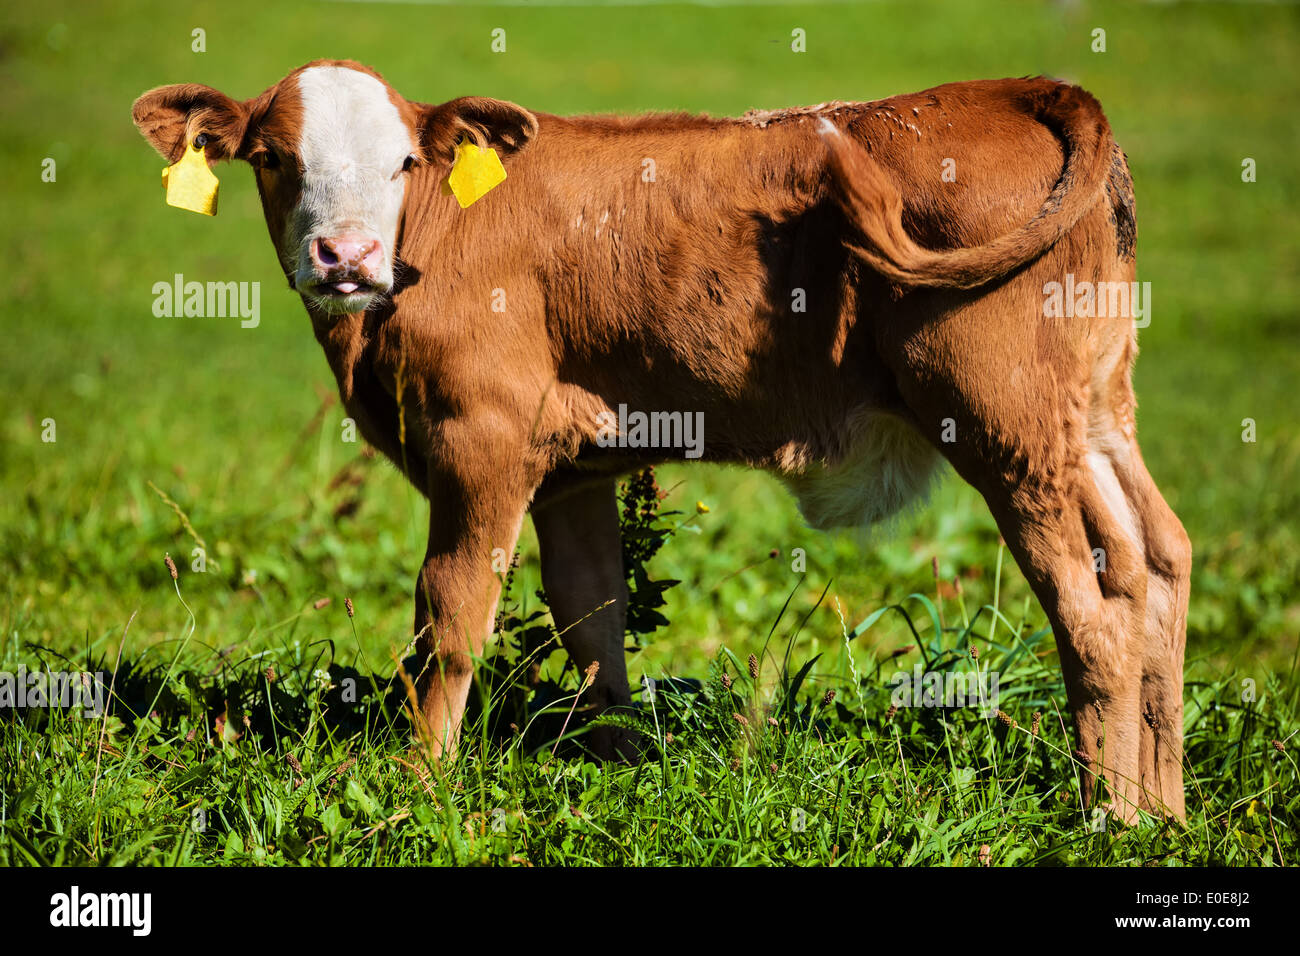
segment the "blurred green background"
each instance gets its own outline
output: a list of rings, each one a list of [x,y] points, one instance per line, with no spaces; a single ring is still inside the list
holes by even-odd
[[[0,363],[5,399],[0,411],[0,665],[31,643],[67,651],[112,649],[133,610],[130,654],[176,634],[183,621],[161,559],[171,552],[206,645],[251,649],[284,636],[336,640],[343,660],[356,648],[341,600],[350,595],[370,660],[384,660],[409,639],[411,585],[423,554],[427,508],[391,467],[342,442],[334,383],[297,296],[283,287],[249,171],[222,167],[221,215],[211,220],[164,206],[158,158],[129,122],[132,99],[153,85],[194,80],[244,99],[314,57],[348,57],[371,64],[408,98],[434,102],[468,93],[503,97],[550,113],[682,109],[730,116],[751,108],[882,97],[955,80],[1045,73],[1081,83],[1099,97],[1131,165],[1138,198],[1139,278],[1153,284],[1153,323],[1140,333],[1139,432],[1150,469],[1192,536],[1196,561],[1189,626],[1189,667],[1252,672],[1291,665],[1300,629],[1296,399],[1300,368],[1299,124],[1300,16],[1295,7],[1243,4],[816,3],[789,5],[446,5],[336,2],[46,3],[6,6],[0,31],[0,172],[4,186],[4,244],[11,256]],[[874,608],[918,590],[933,593],[931,558],[975,600],[992,600],[999,559],[997,531],[979,496],[950,476],[930,505],[885,536],[825,535],[803,529],[791,498],[764,474],[677,465],[658,472],[685,524],[653,568],[684,583],[668,593],[670,622],[632,662],[632,670],[696,671],[721,642],[740,655],[759,646],[789,593],[800,616],[831,586],[800,640],[825,649]],[[178,273],[192,280],[261,281],[261,326],[242,330],[237,319],[155,318],[152,285]],[[208,574],[188,573],[193,539],[150,481],[184,509],[209,552]],[[1017,570],[1003,562],[1000,604],[1020,608],[1031,598]],[[531,528],[522,539],[524,595],[539,583]],[[908,641],[892,615],[868,636],[891,647]],[[791,549],[806,549],[807,578],[791,570]],[[491,52],[492,29],[506,30],[506,53]],[[793,29],[806,30],[807,52],[790,51]],[[1257,182],[1241,181],[1245,157],[1257,161]],[[43,159],[56,160],[57,181],[41,181]],[[41,441],[44,419],[56,420],[57,442]],[[205,30],[206,53],[191,51],[193,29]],[[1092,52],[1094,29],[1106,30],[1106,52]],[[1256,422],[1257,441],[1242,442],[1245,418]]]

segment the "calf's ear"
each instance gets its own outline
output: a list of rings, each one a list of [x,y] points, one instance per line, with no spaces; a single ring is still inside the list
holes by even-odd
[[[160,154],[170,162],[179,160],[188,144],[201,133],[207,134],[206,157],[210,162],[239,157],[249,114],[246,106],[212,88],[198,84],[178,84],[153,89],[140,96],[133,105],[132,114],[135,125]]]
[[[462,97],[434,106],[422,106],[422,144],[426,159],[431,163],[452,162],[455,145],[466,137],[483,149],[490,147],[505,155],[523,150],[537,133],[539,124],[533,113],[511,102],[482,97]]]

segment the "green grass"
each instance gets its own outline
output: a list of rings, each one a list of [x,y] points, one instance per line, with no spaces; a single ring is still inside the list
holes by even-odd
[[[119,706],[106,725],[37,711],[0,713],[0,862],[262,861],[360,862],[830,862],[865,863],[970,863],[986,843],[995,862],[1294,863],[1297,822],[1295,759],[1271,746],[1296,730],[1300,466],[1293,386],[1300,372],[1300,234],[1289,221],[1300,197],[1300,128],[1293,121],[1300,25],[1294,9],[1249,5],[814,4],[780,7],[467,8],[402,4],[90,4],[57,1],[6,10],[0,23],[0,162],[11,265],[0,362],[0,671],[60,662],[118,673]],[[1150,469],[1191,534],[1196,558],[1188,632],[1188,829],[1154,823],[1095,835],[1081,809],[1056,709],[1064,705],[1047,625],[976,493],[952,479],[887,539],[806,531],[786,493],[766,476],[716,468],[661,468],[668,506],[691,516],[651,565],[655,576],[681,580],[662,609],[669,621],[628,660],[632,675],[706,677],[719,655],[764,654],[761,688],[733,664],[741,714],[779,713],[743,744],[716,700],[663,698],[675,743],[639,769],[596,769],[564,749],[551,761],[546,719],[519,742],[478,729],[444,778],[411,772],[404,719],[393,705],[346,706],[310,672],[388,683],[409,639],[411,588],[424,549],[426,507],[390,466],[339,440],[342,410],[302,306],[280,279],[249,172],[224,168],[221,215],[209,220],[163,206],[157,158],[129,122],[131,100],[155,84],[198,80],[246,98],[314,56],[347,56],[374,64],[405,95],[433,102],[472,91],[555,112],[676,108],[732,115],[749,108],[890,95],[957,79],[1050,72],[1098,94],[1128,155],[1138,194],[1140,279],[1153,282],[1154,320],[1141,334],[1139,432]],[[1013,729],[969,711],[904,712],[886,723],[888,679],[919,657],[973,644],[1003,675]],[[262,325],[242,330],[236,320],[154,318],[151,286],[179,272],[188,278],[261,281]],[[527,530],[515,590],[522,614],[538,609],[536,544]],[[789,674],[817,659],[794,701],[778,682],[789,641]],[[213,722],[228,704],[231,725],[251,724],[239,741],[222,744]],[[891,611],[846,643],[844,630],[897,603],[912,619]],[[947,629],[937,628],[916,592],[942,602]],[[207,573],[189,570],[195,534],[207,546]],[[188,616],[161,562],[176,557]],[[492,28],[507,29],[508,53],[489,52]],[[788,51],[793,27],[807,30],[808,53]],[[1092,28],[1107,29],[1107,53],[1090,52]],[[1258,161],[1258,182],[1240,181],[1242,157]],[[207,30],[207,53],[190,52],[192,28]],[[57,182],[40,181],[43,158],[57,160]],[[1026,735],[1033,710],[1044,714],[1040,738]],[[1258,441],[1242,442],[1242,419],[1256,421]],[[43,419],[56,420],[57,442],[41,441]],[[791,569],[794,548],[806,551],[807,575]],[[808,815],[805,832],[788,831],[796,809]],[[151,483],[188,515],[191,533]],[[140,721],[158,693],[159,722]],[[294,791],[291,752],[306,783]],[[946,581],[937,597],[930,559]]]
[[[53,668],[97,670],[119,704],[97,720],[75,711],[39,710],[4,726],[5,825],[0,864],[445,864],[570,865],[574,864],[1107,865],[1274,865],[1296,853],[1297,775],[1295,756],[1276,745],[1279,711],[1295,720],[1295,678],[1269,678],[1248,703],[1233,679],[1190,686],[1187,752],[1189,816],[1187,827],[1143,816],[1135,827],[1107,827],[1105,815],[1082,807],[1047,629],[1001,609],[913,595],[830,639],[813,658],[798,658],[807,622],[784,609],[748,662],[723,648],[691,686],[664,678],[635,715],[605,718],[644,733],[648,758],[637,767],[601,767],[580,758],[581,733],[564,733],[577,699],[572,669],[549,667],[529,679],[529,665],[555,647],[554,635],[509,587],[499,642],[483,663],[460,758],[450,765],[429,761],[411,739],[402,707],[405,685],[338,662],[332,641],[309,641],[306,614],[253,648],[191,653],[195,620],[178,582],[170,605],[179,627],[176,640],[124,664],[41,655]],[[972,679],[997,673],[996,702],[953,709],[891,706],[891,675],[914,659],[974,694]],[[916,644],[883,657],[855,650],[854,639],[890,615],[904,623]],[[536,651],[521,654],[529,628],[542,632]]]

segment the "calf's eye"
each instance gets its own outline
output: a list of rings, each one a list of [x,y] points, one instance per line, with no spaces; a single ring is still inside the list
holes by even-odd
[[[410,154],[404,159],[400,168],[392,175],[391,180],[396,181],[402,174],[411,172],[417,162],[417,158],[415,154]]]

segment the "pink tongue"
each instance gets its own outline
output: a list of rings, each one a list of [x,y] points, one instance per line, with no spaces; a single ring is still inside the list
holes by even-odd
[[[353,282],[343,281],[334,284],[335,289],[340,293],[349,294],[356,291],[358,289],[358,285]]]

